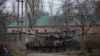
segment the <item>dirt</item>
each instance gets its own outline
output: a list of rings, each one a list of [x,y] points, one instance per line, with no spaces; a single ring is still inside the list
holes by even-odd
[[[34,53],[27,53],[27,56],[68,56],[66,54],[62,53],[38,53],[32,52]]]

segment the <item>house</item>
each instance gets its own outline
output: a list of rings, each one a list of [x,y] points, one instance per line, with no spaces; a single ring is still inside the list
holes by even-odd
[[[64,31],[64,29],[68,30],[68,28],[67,24],[65,20],[66,19],[60,16],[53,16],[55,17],[47,16],[43,16],[39,18],[38,18],[34,28],[35,31],[40,32],[61,32],[59,31],[63,29]],[[90,29],[89,26],[86,25],[88,25],[92,22],[89,20],[90,21],[86,21],[85,26],[85,28],[89,28],[89,31],[88,29],[87,33],[92,34],[100,34],[99,30],[100,32],[100,20],[96,20],[95,23],[90,26]],[[76,31],[79,33],[81,33],[82,29],[81,28],[81,23],[80,19],[76,18],[72,18],[69,23],[70,24],[69,28],[71,29],[69,30]]]
[[[30,32],[32,32],[30,27],[29,27],[31,25],[28,23],[28,20],[24,18],[22,21],[19,21],[19,27],[17,27],[18,25],[17,25],[17,21],[15,21],[7,26],[7,32],[10,36],[12,40],[12,41],[18,42],[18,41],[23,42],[23,43],[28,41],[28,38],[27,37],[32,37],[29,35]],[[23,27],[22,27],[22,31],[21,31],[21,22],[22,22],[22,25]],[[18,33],[19,32],[19,34]],[[27,23],[28,23],[28,24]],[[23,34],[23,35],[22,35]],[[22,36],[21,35],[22,35]]]
[[[33,31],[38,32],[59,32],[60,29],[64,27],[65,27],[67,26],[62,26],[63,24],[59,26],[50,25],[53,23],[48,23],[48,19],[49,20],[52,18],[49,16],[43,16],[38,18],[37,19],[37,23],[36,21],[34,28],[33,26]],[[9,25],[8,26],[7,32],[9,33],[16,32],[17,32],[17,21],[15,21]],[[26,27],[26,23],[24,19],[23,21],[23,32],[30,33],[31,32],[31,28],[29,28],[29,22],[27,26]],[[21,21],[19,24],[19,30],[21,27]],[[27,31],[26,29],[27,27]],[[27,19],[27,21],[28,21],[28,20]]]
[[[27,33],[32,34],[34,34],[34,32],[39,33],[43,33],[52,32],[50,33],[55,32],[60,32],[62,30],[60,29],[66,28],[66,26],[62,24],[59,26],[50,25],[53,23],[49,23],[48,20],[52,19],[51,18],[50,16],[43,16],[38,18],[37,19],[37,23],[36,21],[34,28],[33,26],[33,30],[30,29],[32,28],[29,28],[30,25],[28,21],[30,20],[27,20],[23,20],[23,29],[22,29],[25,34]],[[18,31],[17,25],[17,21],[15,21],[9,25],[8,26],[7,33],[16,33],[17,35],[17,32],[21,32],[22,31]],[[19,30],[21,30],[21,22],[19,22]],[[27,27],[26,25],[26,21],[28,22]],[[20,37],[19,37],[20,39],[22,38]],[[29,39],[32,40],[31,38]],[[28,35],[27,37],[29,37]],[[29,36],[31,37],[33,36]],[[13,38],[15,38],[14,36]],[[62,25],[63,25],[63,26],[62,27]],[[24,37],[24,39],[25,39],[25,38]]]
[[[42,16],[38,18],[37,19],[35,25],[33,28],[33,31],[38,32],[42,32],[40,33],[47,32],[59,32],[63,29],[64,30],[65,28],[66,30],[68,26],[67,25],[65,19],[61,18],[63,17],[57,16],[52,17],[50,16]],[[69,25],[70,30],[77,31],[81,31],[80,24],[82,23],[78,20],[80,19],[74,18],[68,23],[70,23],[70,27]],[[93,24],[88,32],[89,33],[94,34],[92,33],[99,34],[100,32],[99,33],[100,30],[100,20],[97,20],[94,25]],[[12,23],[13,24],[8,25],[8,31],[6,32],[10,32],[9,33],[17,31],[17,22],[16,21]],[[23,32],[27,32],[28,33],[32,32],[30,28],[29,27],[30,24],[28,23],[26,27],[26,23],[24,19],[23,22],[24,20],[23,25]],[[89,21],[87,21],[86,25],[88,25],[89,23]],[[21,23],[19,23],[19,27],[21,27]],[[63,20],[62,21],[62,19],[63,19]],[[27,21],[28,21],[28,20],[27,19]],[[86,27],[87,27],[88,26],[86,26]]]
[[[38,17],[36,21],[35,26],[34,26],[32,31],[30,27],[28,26],[30,26],[29,21],[29,20],[24,21],[26,20],[23,20],[23,31],[24,33],[28,33],[33,34],[38,33],[42,34],[40,33],[48,33],[61,32],[65,30],[69,30],[67,25],[65,19],[62,18],[57,16],[53,17],[49,16],[40,16],[42,17]],[[74,31],[74,33],[80,33],[81,34],[80,22],[77,18],[73,18],[69,23],[70,23],[70,26],[69,27],[71,31]],[[92,34],[100,34],[99,30],[100,32],[100,21],[98,20],[97,20],[94,25],[92,25],[90,29],[87,33]],[[8,26],[7,33],[17,33],[18,32],[17,29],[17,21],[15,21],[9,25]],[[21,29],[21,23],[19,23],[19,29]],[[86,25],[90,23],[88,22],[87,22]],[[27,21],[28,24],[26,24],[26,21]],[[31,37],[33,37],[32,35]]]
[[[24,33],[28,33],[31,32],[31,29],[29,28],[30,25],[29,24],[30,24],[28,21],[30,20],[24,18],[22,22],[21,21],[19,21],[19,25],[17,21],[14,21],[14,22],[8,25],[8,27],[7,27],[8,29],[7,29],[7,33],[17,33],[18,32],[18,29],[19,29],[19,31],[21,31],[21,24],[22,24],[22,30]],[[17,26],[19,26],[17,27]],[[18,28],[19,27],[19,28]]]

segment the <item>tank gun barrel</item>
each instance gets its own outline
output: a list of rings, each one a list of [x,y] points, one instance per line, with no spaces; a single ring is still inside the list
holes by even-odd
[[[49,35],[37,34],[33,34],[31,35],[42,37],[48,36]]]

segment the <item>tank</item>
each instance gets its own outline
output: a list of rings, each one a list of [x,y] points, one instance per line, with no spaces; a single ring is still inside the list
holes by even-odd
[[[69,35],[56,34],[58,33],[54,34],[55,33],[51,34],[39,37],[34,38],[35,40],[27,43],[25,44],[27,49],[29,50],[42,51],[46,52],[47,51],[51,52],[54,51],[58,52],[59,51],[65,51],[66,49],[70,49],[69,48],[71,49],[74,48],[74,47],[71,46],[77,46],[75,48],[80,48],[78,47],[79,45],[80,44],[76,41],[77,42],[71,41],[70,41],[72,39],[74,38],[72,37],[67,36]],[[69,39],[71,39],[69,40],[68,39]],[[73,48],[71,48],[70,47],[71,47]],[[69,47],[68,47],[68,46],[69,46]]]

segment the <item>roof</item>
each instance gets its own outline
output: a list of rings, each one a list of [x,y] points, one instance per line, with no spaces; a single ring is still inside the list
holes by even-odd
[[[79,18],[73,18],[71,21],[75,23],[77,25],[81,25],[81,22]],[[95,19],[94,23],[91,25],[100,25],[100,19]],[[90,25],[92,21],[91,18],[90,19],[85,21],[84,24],[85,25]]]
[[[67,26],[66,20],[65,20],[63,16],[52,16],[54,17],[50,17],[52,18],[48,20],[48,25],[51,26]]]
[[[36,19],[35,27],[36,26],[67,26],[65,19],[66,18],[64,18],[60,16],[52,16],[54,17],[48,16],[42,16]],[[80,19],[76,18],[74,18],[72,19],[70,24],[73,25],[81,25]],[[10,27],[17,27],[17,21],[15,21],[9,25],[7,26]],[[96,20],[95,24],[98,25],[100,25],[100,20]],[[89,20],[85,22],[85,25],[87,25],[92,21]],[[26,24],[24,18],[23,21],[23,26],[27,25]],[[30,25],[29,20],[26,20],[28,24],[28,27]],[[21,26],[21,23],[19,23],[19,26]]]
[[[48,26],[48,20],[52,17],[48,16],[43,16],[39,17],[36,21],[35,26]]]
[[[67,26],[66,22],[64,21],[66,20],[62,20],[62,17],[58,16],[52,16],[54,17],[50,16],[40,16],[42,17],[38,18],[36,23],[35,26]]]
[[[42,16],[38,18],[37,19],[35,25],[36,26],[50,26],[48,24],[48,20],[52,17],[48,16]],[[17,21],[14,21],[14,22],[8,25],[8,27],[13,27],[11,28],[16,27],[17,27]],[[23,20],[23,28],[26,24],[24,18]],[[28,22],[28,27],[30,25],[29,20],[27,20]],[[19,22],[19,27],[21,27],[21,22]]]
[[[100,19],[98,19],[98,21],[97,19],[95,23],[98,25],[100,25]]]
[[[16,27],[17,27],[17,21],[14,21],[14,22],[8,25],[8,27],[13,27],[11,28]],[[23,26],[24,28],[26,25],[25,18],[22,20]],[[21,22],[19,22],[19,27],[21,27]],[[29,22],[28,25],[29,27]],[[28,22],[28,21],[27,20],[27,22]]]

